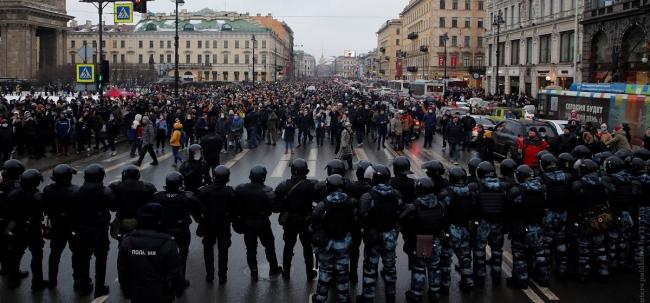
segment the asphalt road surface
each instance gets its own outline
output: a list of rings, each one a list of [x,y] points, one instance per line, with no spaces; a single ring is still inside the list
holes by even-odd
[[[175,302],[308,302],[309,295],[315,291],[316,281],[306,281],[303,259],[299,241],[295,248],[291,280],[282,280],[280,276],[269,278],[262,246],[258,246],[258,261],[260,265],[260,282],[251,283],[246,263],[243,236],[233,233],[229,264],[228,283],[223,286],[205,283],[205,272],[200,238],[193,236],[187,266],[187,278],[192,283],[183,296]],[[638,275],[628,271],[613,272],[612,278],[608,283],[588,282],[582,285],[569,278],[555,278],[548,289],[533,284],[527,291],[509,289],[503,280],[500,286],[492,287],[488,277],[486,286],[474,290],[471,294],[462,294],[458,289],[459,274],[454,272],[451,292],[447,298],[443,298],[441,302],[594,302],[639,302],[640,283]],[[317,148],[315,142],[304,148],[297,148],[295,155],[284,155],[283,141],[275,147],[262,144],[257,149],[245,150],[237,154],[232,153],[222,154],[222,162],[231,169],[231,186],[247,182],[250,167],[256,164],[265,165],[268,172],[266,184],[273,187],[291,175],[288,165],[293,158],[301,157],[308,161],[310,170],[309,177],[321,179],[325,177],[324,165],[334,157],[334,148],[327,143],[324,147]],[[92,302],[92,297],[77,297],[72,288],[71,252],[67,249],[61,259],[58,289],[32,293],[30,287],[30,278],[25,279],[20,288],[10,291],[6,286],[6,278],[0,282],[0,302]],[[422,139],[407,150],[397,153],[391,149],[377,150],[376,144],[368,143],[363,147],[355,149],[356,160],[367,160],[388,165],[395,156],[404,155],[410,158],[416,176],[424,175],[419,167],[422,162],[434,159],[442,160],[446,165],[452,165],[441,149],[441,138],[437,135],[433,149],[422,150]],[[106,184],[119,179],[122,167],[133,162],[123,145],[116,156],[97,155],[72,163],[81,173],[85,165],[96,162],[102,164],[107,170]],[[164,184],[165,175],[173,169],[170,149],[159,157],[160,164],[154,167],[144,164],[141,171],[142,179],[152,182],[160,190]],[[112,239],[107,268],[107,281],[110,285],[110,293],[105,302],[125,302],[119,289],[116,268],[117,242]],[[398,249],[397,267],[398,271],[397,292],[397,302],[404,302],[404,292],[410,287],[410,275],[400,242]],[[277,223],[277,215],[273,215],[272,220],[278,259],[282,261],[282,229]],[[508,249],[504,254],[503,279],[511,275],[512,257]],[[49,242],[46,241],[44,260],[44,274],[47,278],[47,258],[49,254]],[[376,302],[383,302],[383,283],[379,281]],[[26,271],[29,267],[30,255],[28,251],[23,258],[21,268]],[[361,282],[351,287],[352,297],[361,291]],[[472,154],[464,151],[460,162],[465,164]],[[73,177],[76,184],[82,183],[82,173]],[[51,171],[44,171],[44,176],[49,179]],[[191,228],[193,235],[196,227],[195,223]],[[148,155],[143,163],[150,163]],[[94,268],[91,263],[91,277]],[[360,277],[363,272],[358,268]]]

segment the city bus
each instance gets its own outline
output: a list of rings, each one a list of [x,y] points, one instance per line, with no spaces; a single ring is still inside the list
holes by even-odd
[[[555,89],[544,89],[539,91],[537,99],[537,116],[544,119],[555,120],[569,120],[572,111],[576,111],[578,118],[583,124],[590,122],[597,128],[603,123],[607,124],[610,130],[619,125],[627,123],[631,129],[632,145],[642,145],[642,139],[646,129],[650,126],[650,85],[636,85],[615,83],[595,84],[584,83],[572,85],[569,90]]]
[[[444,92],[444,86],[442,82],[433,80],[433,81],[429,80],[425,81],[426,80],[417,80],[410,83],[410,94],[414,97],[432,97],[436,99],[440,99],[443,98]]]
[[[409,93],[409,89],[410,87],[409,82],[402,80],[393,80],[388,82],[388,87],[396,93],[404,93],[408,94]]]

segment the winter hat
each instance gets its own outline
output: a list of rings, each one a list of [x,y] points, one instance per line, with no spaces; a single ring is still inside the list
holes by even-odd
[[[615,132],[619,132],[622,131],[622,126],[618,125],[620,126],[616,126],[614,129]]]

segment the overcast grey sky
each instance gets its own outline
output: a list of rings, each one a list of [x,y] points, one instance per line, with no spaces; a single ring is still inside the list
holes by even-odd
[[[376,47],[376,30],[388,19],[397,18],[399,13],[409,0],[185,0],[186,4],[179,8],[191,11],[197,11],[206,7],[215,10],[224,10],[255,14],[260,13],[264,15],[271,13],[278,19],[285,21],[294,30],[295,45],[303,45],[302,49],[315,56],[318,61],[322,50],[326,56],[342,55],[344,50],[355,50],[359,53],[368,51]],[[74,16],[81,24],[86,20],[97,20],[97,10],[91,3],[82,3],[78,0],[66,0],[68,14]],[[172,13],[174,9],[174,0],[157,0],[148,2],[148,10],[154,12]],[[105,14],[104,18],[108,24],[112,24],[112,3],[106,9],[110,14]]]

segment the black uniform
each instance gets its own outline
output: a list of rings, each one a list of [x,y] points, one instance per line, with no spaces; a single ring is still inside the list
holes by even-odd
[[[7,197],[7,229],[4,231],[8,241],[8,261],[9,287],[14,288],[19,286],[21,278],[19,269],[21,260],[26,248],[29,248],[31,255],[32,289],[42,289],[44,286],[42,266],[43,251],[42,224],[43,219],[42,196],[40,192],[35,188],[30,189],[21,187],[12,191]]]
[[[95,255],[95,273],[96,295],[103,295],[104,291],[97,292],[104,286],[105,278],[107,257],[109,249],[109,240],[108,229],[110,222],[110,208],[114,202],[114,195],[110,188],[104,186],[103,183],[85,182],[75,194],[73,198],[72,217],[72,236],[70,242],[71,246],[75,289],[83,293],[92,291],[92,284],[89,275],[90,258]]]
[[[117,261],[118,275],[122,292],[125,298],[134,303],[164,302],[172,302],[175,294],[182,294],[184,287],[180,257],[178,251],[178,247],[170,235],[147,229],[148,230],[137,230],[127,235],[121,243]]]
[[[112,210],[116,211],[115,220],[112,224],[111,229],[111,236],[120,242],[124,235],[136,228],[137,224],[137,211],[147,203],[152,201],[153,196],[156,192],[156,188],[152,183],[131,179],[124,180],[115,182],[109,185],[115,196],[115,201]]]
[[[359,220],[354,220],[351,233],[352,237],[352,245],[350,249],[350,278],[353,282],[357,281],[358,276],[357,272],[360,253],[360,246],[362,242],[362,228]],[[352,183],[347,187],[347,194],[358,202],[364,194],[369,192],[372,188],[372,186],[368,181],[364,180],[360,180]]]
[[[8,194],[19,187],[19,183],[17,179],[10,179],[6,178],[0,185],[0,251],[0,264],[2,267],[0,274],[4,275],[8,273],[8,262],[6,258],[8,257],[8,243],[6,238],[4,235],[4,231],[6,228],[8,222],[7,217],[7,201],[6,201]]]
[[[50,223],[50,253],[48,265],[49,267],[48,273],[50,285],[56,286],[57,282],[59,264],[62,253],[71,238],[72,225],[71,218],[73,203],[72,197],[79,190],[79,186],[71,184],[64,184],[54,183],[47,186],[43,190],[43,206]]]
[[[196,222],[201,222],[201,209],[199,201],[193,193],[185,191],[160,191],[154,195],[153,201],[159,204],[163,207],[162,224],[162,231],[172,236],[178,246],[181,259],[181,272],[183,277],[185,277],[186,263],[191,239],[190,226],[193,217]]]
[[[275,190],[276,202],[280,209],[279,223],[283,226],[284,230],[283,239],[285,243],[283,254],[284,277],[289,278],[290,271],[294,248],[299,236],[303,251],[308,280],[315,278],[316,274],[313,269],[314,265],[314,257],[310,240],[311,236],[309,230],[310,221],[313,207],[312,203],[318,199],[314,188],[316,182],[303,177],[294,176],[278,185]]]
[[[186,190],[194,192],[204,185],[211,184],[210,168],[207,162],[203,159],[199,160],[195,160],[190,158],[181,165],[178,171],[183,175],[184,179],[185,188]]]
[[[399,191],[403,198],[403,202],[408,204],[413,202],[416,197],[415,188],[416,180],[415,180],[404,175],[401,174],[391,178],[389,185],[395,189],[395,190]]]
[[[200,144],[203,150],[203,154],[206,162],[207,162],[209,170],[211,170],[218,166],[220,161],[220,153],[223,146],[223,142],[221,138],[215,133],[203,136],[200,141]]]
[[[216,183],[202,187],[198,190],[197,194],[203,206],[203,219],[199,227],[200,232],[203,236],[204,254],[204,258],[206,269],[206,280],[211,281],[214,277],[214,244],[217,243],[218,253],[218,272],[220,280],[225,282],[227,272],[228,254],[228,249],[231,245],[231,224],[234,213],[234,207],[236,203],[234,189],[228,185]]]
[[[246,247],[247,262],[252,274],[252,279],[257,279],[257,260],[256,256],[257,248],[258,237],[265,248],[266,257],[271,267],[272,273],[277,273],[281,269],[278,265],[274,244],[274,237],[271,228],[269,217],[272,213],[272,205],[275,196],[272,188],[264,185],[263,183],[252,182],[239,185],[235,190],[237,203],[236,208],[237,219],[235,223],[237,228],[235,230],[244,234],[244,240]]]

